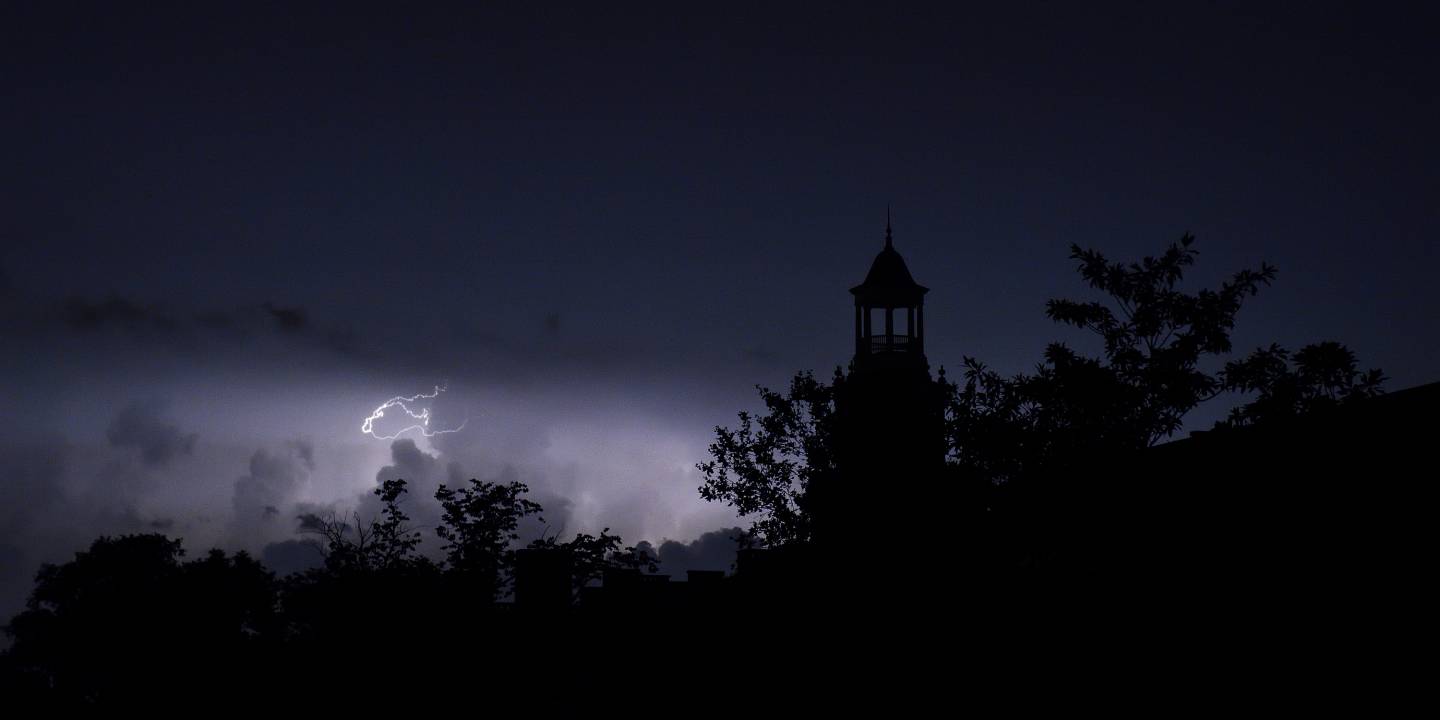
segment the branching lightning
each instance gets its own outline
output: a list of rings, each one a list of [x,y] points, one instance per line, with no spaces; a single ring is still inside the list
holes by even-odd
[[[430,394],[423,393],[408,397],[400,396],[389,399],[379,406],[366,418],[361,427],[362,432],[377,439],[386,440],[395,439],[407,431],[417,430],[425,437],[457,432],[463,429],[468,421],[468,416],[458,427],[447,429],[430,429],[430,407],[425,407],[417,413],[409,407],[408,403],[415,403],[421,400],[433,399],[446,390],[445,386],[437,385]],[[385,417],[386,410],[396,407],[417,422],[398,430],[392,435],[379,435],[374,431],[373,424],[376,420]]]

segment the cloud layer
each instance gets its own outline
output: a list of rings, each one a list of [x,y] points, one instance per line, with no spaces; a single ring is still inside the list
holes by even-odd
[[[182,433],[177,426],[164,418],[165,404],[159,401],[142,401],[136,400],[125,406],[112,420],[106,434],[109,443],[114,447],[138,449],[141,460],[147,465],[156,466],[168,465],[177,456],[192,454],[198,433]]]

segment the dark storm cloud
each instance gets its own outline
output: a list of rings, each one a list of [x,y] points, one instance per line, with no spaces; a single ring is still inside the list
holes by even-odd
[[[7,623],[13,614],[21,609],[33,582],[36,568],[31,561],[28,553],[21,546],[0,540],[0,625]],[[9,643],[8,637],[0,632],[0,650],[4,649]]]
[[[9,614],[19,607],[29,590],[33,575],[38,566],[39,547],[33,536],[44,533],[47,525],[57,520],[56,508],[62,500],[60,485],[66,462],[66,449],[60,441],[38,441],[24,444],[0,446],[0,465],[4,470],[0,477],[0,622],[8,620]]]
[[[294,306],[283,306],[268,302],[225,309],[206,309],[189,312],[179,312],[161,305],[144,303],[116,292],[98,300],[83,296],[72,296],[61,303],[53,315],[60,325],[77,334],[113,332],[134,337],[179,340],[196,340],[212,337],[242,338],[262,333],[270,333],[286,336],[313,336],[338,349],[354,345],[353,331],[343,328],[320,328],[313,323],[307,310]]]
[[[323,557],[317,544],[311,540],[291,539],[266,545],[261,553],[261,562],[280,577],[323,565]]]
[[[307,313],[301,308],[277,306],[270,302],[229,310],[202,310],[187,316],[157,305],[145,304],[112,292],[102,300],[73,295],[60,305],[58,317],[69,329],[79,332],[92,332],[113,329],[135,334],[173,335],[202,329],[216,331],[236,331],[248,329],[269,329],[292,333],[310,329]]]
[[[737,540],[743,533],[742,528],[732,527],[703,533],[700,537],[688,543],[665,539],[659,546],[657,555],[663,571],[678,575],[688,570],[730,570],[735,562],[738,546]]]
[[[353,524],[353,516],[338,509],[337,504],[298,503],[294,508],[295,516],[295,525],[293,529],[297,535],[318,535],[323,533],[331,520],[338,522],[348,531]]]
[[[289,509],[315,469],[313,447],[308,441],[297,440],[289,443],[280,451],[275,452],[262,448],[255,451],[249,462],[249,472],[236,480],[233,487],[232,504],[236,529],[243,534],[262,531],[262,526],[272,523]],[[254,540],[249,537],[241,537],[242,541]]]
[[[743,353],[744,359],[758,364],[773,365],[783,362],[783,359],[779,353],[771,349],[760,347],[746,349]]]
[[[5,468],[0,480],[0,610],[7,614],[19,606],[28,591],[35,568],[33,543],[27,540],[31,526],[49,516],[51,508],[59,498],[58,482],[63,471],[65,453],[59,443],[39,442],[22,445],[8,445],[0,450],[0,460]]]
[[[70,329],[81,332],[93,332],[114,327],[128,333],[170,335],[182,331],[182,321],[175,316],[150,306],[145,306],[123,297],[113,294],[102,300],[98,301],[77,297],[73,297],[65,301],[59,310],[59,318]]]
[[[112,420],[105,435],[113,447],[138,449],[143,463],[148,466],[165,466],[178,456],[192,454],[198,434],[182,432],[179,427],[164,418],[165,403],[157,400],[136,400],[126,405]]]
[[[262,307],[276,324],[279,329],[285,332],[300,332],[309,326],[307,315],[303,309],[295,308],[277,307],[270,303],[264,303]]]
[[[296,440],[291,442],[288,446],[308,469],[312,471],[315,469],[314,448],[313,443],[306,440]]]
[[[0,541],[0,589],[0,594],[10,595],[12,586],[24,587],[28,581],[29,570],[26,566],[26,553],[17,545]],[[0,597],[0,607],[10,607],[14,601],[11,597]]]
[[[136,349],[156,347],[188,354],[207,350],[228,352],[237,345],[271,337],[286,347],[312,348],[352,358],[369,357],[358,332],[348,322],[318,323],[306,308],[267,301],[250,304],[214,307],[186,308],[187,303],[149,303],[119,291],[100,297],[77,292],[60,301],[20,289],[0,274],[0,328],[35,341],[45,338],[63,339],[86,343],[115,338],[133,343]]]
[[[0,456],[3,460],[3,480],[0,484],[0,529],[14,529],[45,513],[62,497],[60,486],[66,463],[67,454],[65,444],[57,439],[5,445],[0,451]]]

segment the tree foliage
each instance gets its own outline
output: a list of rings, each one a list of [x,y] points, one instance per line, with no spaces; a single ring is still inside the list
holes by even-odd
[[[1251,402],[1233,409],[1224,425],[1237,427],[1294,417],[1335,407],[1380,394],[1385,378],[1379,369],[1361,371],[1354,353],[1339,343],[1327,341],[1306,346],[1292,354],[1278,345],[1258,349],[1244,359],[1228,363],[1223,374],[1226,387],[1237,392],[1255,393],[1256,397]]]
[[[552,536],[535,540],[527,547],[534,549],[563,552],[569,555],[572,569],[571,574],[572,595],[578,595],[581,588],[601,579],[604,573],[611,570],[647,570],[652,573],[659,571],[655,555],[634,546],[624,546],[622,537],[608,533],[611,528],[603,528],[597,536],[581,532],[568,541],[562,542]]]
[[[434,530],[443,543],[443,547],[449,571],[459,575],[467,588],[481,596],[494,600],[499,599],[509,586],[514,563],[513,542],[519,539],[517,529],[520,520],[531,515],[537,515],[543,510],[540,505],[525,498],[529,488],[519,481],[502,484],[471,479],[468,487],[450,488],[441,484],[435,496],[443,511],[443,523]]]
[[[301,532],[314,536],[328,568],[333,571],[375,571],[394,570],[427,561],[418,552],[422,534],[409,526],[409,518],[399,505],[406,492],[406,482],[402,479],[386,480],[373,492],[383,503],[380,517],[364,521],[356,511],[344,517],[334,513],[324,516],[312,513],[300,516]]]
[[[459,647],[473,650],[455,670],[490,678],[530,650],[547,647],[535,639],[540,628],[514,625],[513,616],[497,603],[511,586],[519,522],[542,511],[524,484],[472,481],[460,488],[440,487],[435,496],[444,514],[435,532],[443,544],[426,555],[422,537],[403,508],[408,484],[392,479],[374,490],[382,505],[377,517],[363,518],[357,513],[301,516],[301,526],[325,557],[324,565],[280,580],[248,555],[215,550],[186,563],[181,541],[154,534],[100,538],[69,562],[41,568],[26,608],[5,626],[12,647],[0,654],[0,689],[16,704],[151,705],[162,687],[165,698],[191,694],[209,701],[246,686],[310,693],[328,683],[348,684],[365,671],[388,685],[415,686],[434,680],[435,665],[416,662],[427,657],[449,657]],[[550,536],[531,545],[559,549],[574,559],[570,581],[575,591],[612,569],[656,571],[654,556],[605,529],[594,535],[581,533],[565,541]],[[268,695],[231,698],[265,705]]]
[[[232,555],[214,549],[200,559],[185,562],[181,542],[155,533],[99,538],[67,563],[43,565],[24,610],[4,627],[13,644],[4,657],[11,693],[44,692],[88,704],[132,697],[163,666],[168,683],[205,687],[221,679],[210,674],[215,668],[248,662],[279,629],[277,586],[271,573],[243,551]],[[11,695],[10,702],[23,704],[23,698]]]
[[[818,381],[807,371],[794,376],[786,394],[757,386],[766,411],[759,416],[742,410],[737,428],[715,427],[716,439],[709,447],[710,460],[697,465],[704,479],[698,491],[705,500],[726,502],[742,516],[755,518],[743,542],[779,546],[808,539],[810,531],[806,494],[812,483],[836,472],[834,391],[844,377],[837,368],[834,384],[828,385]]]
[[[1046,311],[1051,320],[1093,332],[1104,341],[1104,360],[1082,358],[1059,343],[1046,350],[1046,363],[1036,374],[1043,379],[1041,394],[1058,385],[1061,392],[1050,399],[1063,420],[1075,425],[1074,419],[1063,417],[1078,405],[1093,411],[1105,411],[1115,435],[1105,439],[1139,447],[1150,446],[1180,430],[1185,416],[1198,405],[1221,394],[1225,388],[1222,376],[1205,368],[1205,360],[1227,354],[1232,350],[1231,333],[1244,300],[1274,280],[1276,269],[1264,263],[1257,270],[1243,269],[1216,288],[1186,294],[1177,287],[1198,256],[1188,233],[1157,257],[1147,257],[1136,263],[1111,262],[1100,252],[1072,245],[1070,258],[1079,262],[1079,274],[1091,288],[1104,294],[1108,301],[1049,300]],[[1099,382],[1104,393],[1119,393],[1117,398],[1076,397],[1074,391],[1083,385],[1073,380]],[[1086,421],[1098,421],[1099,417],[1081,417]]]

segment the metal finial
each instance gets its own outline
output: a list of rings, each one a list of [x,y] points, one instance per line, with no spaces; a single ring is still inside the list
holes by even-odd
[[[893,249],[893,244],[891,222],[891,208],[887,203],[886,241],[885,247],[888,249]]]

